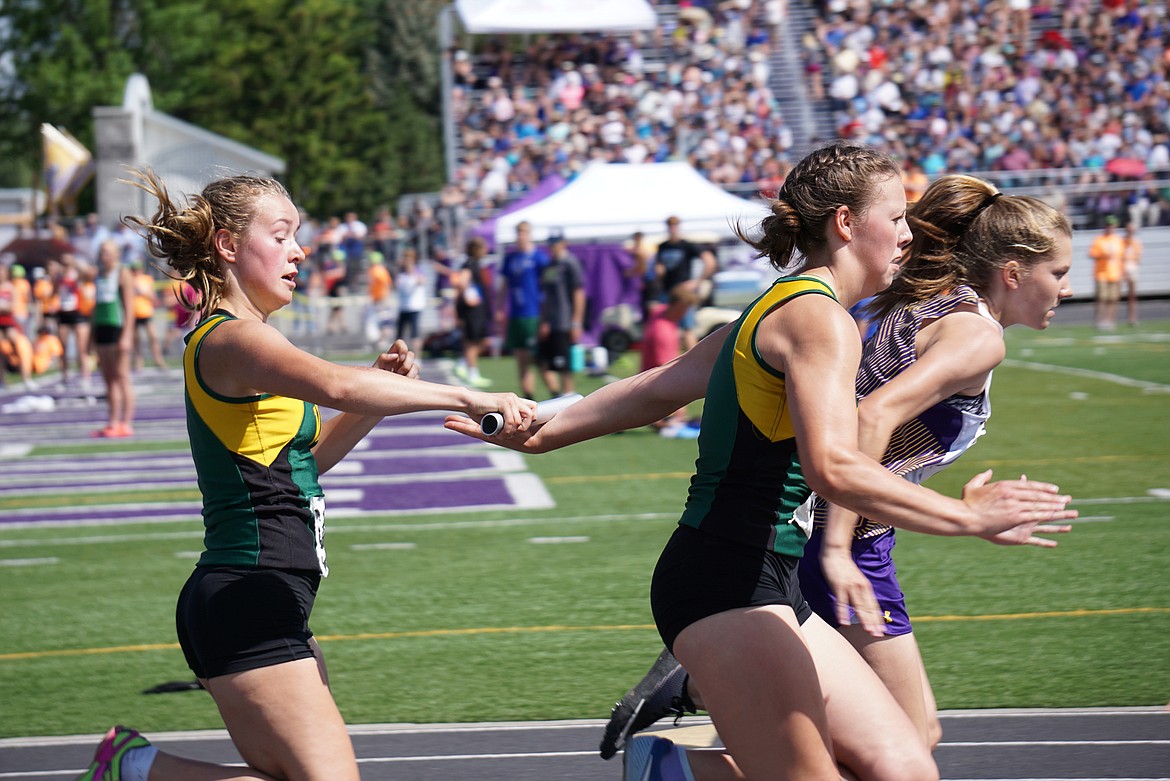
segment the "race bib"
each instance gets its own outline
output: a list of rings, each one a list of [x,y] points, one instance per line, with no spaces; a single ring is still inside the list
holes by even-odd
[[[803,504],[794,511],[790,522],[800,528],[805,535],[806,539],[811,537],[813,525],[812,512],[812,505],[817,495],[813,494]]]
[[[325,501],[323,496],[312,496],[310,500],[310,508],[313,518],[315,549],[320,573],[322,577],[327,577],[329,573],[324,542]]]

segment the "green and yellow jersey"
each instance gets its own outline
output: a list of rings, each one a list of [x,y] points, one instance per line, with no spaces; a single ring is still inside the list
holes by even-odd
[[[784,375],[766,364],[757,348],[757,329],[765,316],[786,302],[805,293],[835,297],[826,283],[814,277],[798,276],[779,279],[744,311],[731,330],[713,367],[706,394],[696,467],[681,523],[733,541],[796,557],[801,556],[808,536],[793,517],[811,493],[802,474],[793,427],[788,408]]]
[[[317,406],[297,399],[265,394],[236,398],[223,396],[208,388],[198,369],[200,346],[213,330],[234,317],[224,312],[215,312],[189,333],[183,361],[187,426],[203,502],[205,548],[198,565],[252,566],[327,572],[323,542],[324,503],[315,458],[311,451],[320,433],[321,421]]]

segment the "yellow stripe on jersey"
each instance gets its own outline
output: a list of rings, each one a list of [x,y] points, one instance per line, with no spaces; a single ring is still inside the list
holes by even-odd
[[[765,363],[758,350],[756,339],[759,322],[784,301],[807,292],[832,292],[826,283],[815,277],[793,277],[773,286],[751,307],[737,333],[733,369],[740,407],[758,431],[770,441],[775,442],[793,438],[795,434],[786,406],[785,380],[782,374]]]
[[[185,350],[184,359],[187,376],[197,378],[197,382],[187,384],[187,391],[192,404],[205,424],[228,450],[269,467],[300,430],[307,407],[302,400],[266,394],[244,397],[225,397],[208,388],[197,369],[197,358],[202,341],[213,328],[226,320],[212,316],[192,334],[189,342],[197,348]],[[314,443],[319,436],[321,424],[319,410],[312,404],[315,421]]]

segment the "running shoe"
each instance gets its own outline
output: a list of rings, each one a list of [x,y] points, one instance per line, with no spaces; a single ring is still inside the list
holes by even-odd
[[[95,753],[93,761],[88,770],[76,779],[76,781],[121,781],[121,762],[126,753],[131,750],[150,746],[149,741],[133,729],[118,725],[110,729]]]
[[[686,692],[687,673],[668,650],[664,649],[646,675],[636,686],[629,690],[613,708],[600,745],[601,758],[608,760],[624,747],[629,736],[641,731],[668,715],[674,715],[676,725],[685,713],[697,713],[696,707]]]
[[[124,438],[133,436],[133,428],[126,424],[120,423],[111,425],[99,430],[91,432],[91,437],[100,438]]]
[[[656,736],[635,736],[629,742],[623,755],[623,781],[686,781],[687,776],[673,742]]]

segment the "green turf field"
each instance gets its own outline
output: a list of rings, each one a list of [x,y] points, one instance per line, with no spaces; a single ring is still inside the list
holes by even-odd
[[[332,682],[345,717],[350,723],[605,718],[613,701],[644,672],[661,647],[649,615],[647,592],[650,570],[681,509],[694,456],[694,441],[667,440],[643,429],[527,460],[558,503],[552,510],[336,520],[329,529],[331,576],[324,584],[314,614],[314,628],[329,659]],[[1156,705],[1170,702],[1170,336],[1170,321],[1100,337],[1089,327],[1060,326],[1043,333],[1009,331],[1009,361],[995,373],[994,414],[987,437],[932,486],[955,495],[969,476],[991,466],[1001,478],[1020,475],[1054,481],[1076,496],[1083,519],[1055,550],[998,547],[979,540],[901,535],[896,557],[941,708]],[[211,699],[202,691],[143,696],[142,690],[163,682],[192,679],[174,642],[173,605],[200,543],[195,521],[189,528],[176,524],[0,532],[0,560],[58,559],[53,566],[0,566],[0,736],[99,732],[118,721],[149,731],[221,727]],[[512,362],[501,360],[484,367],[502,389],[514,382]],[[109,502],[171,499],[169,495],[102,496]],[[32,505],[32,499],[0,501],[0,511]],[[84,447],[140,450],[131,442]],[[37,500],[43,505],[76,502],[64,496]],[[414,543],[413,549],[370,547],[385,543]],[[560,537],[561,544],[540,544],[533,539]],[[615,371],[634,367],[628,355]]]

